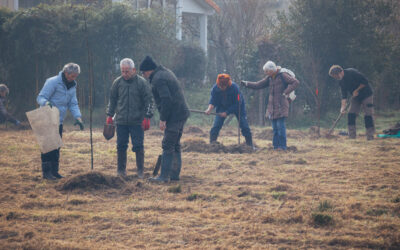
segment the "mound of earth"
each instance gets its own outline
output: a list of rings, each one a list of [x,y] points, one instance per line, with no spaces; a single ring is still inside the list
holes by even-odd
[[[182,151],[187,152],[211,153],[250,153],[254,152],[252,147],[249,146],[244,144],[236,145],[225,146],[222,144],[217,142],[210,144],[203,140],[197,140],[191,139],[193,140],[187,140],[182,143]]]
[[[202,134],[205,132],[202,129],[196,126],[190,126],[186,128],[185,129],[185,133],[193,133]]]
[[[74,176],[65,180],[57,186],[57,190],[64,191],[70,191],[78,189],[82,189],[87,190],[97,189],[110,188],[119,189],[125,186],[125,182],[122,178],[114,176],[110,176],[103,174],[99,172],[91,172],[83,174]]]

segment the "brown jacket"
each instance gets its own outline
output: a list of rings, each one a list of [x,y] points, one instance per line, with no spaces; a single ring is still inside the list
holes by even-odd
[[[274,78],[268,76],[261,80],[257,82],[248,82],[247,87],[254,89],[260,89],[264,88],[269,87],[269,93],[268,104],[266,114],[266,118],[273,119],[288,117],[289,111],[289,103],[288,99],[283,96],[283,92],[287,95],[297,88],[300,82],[295,78],[291,77],[288,73],[282,73],[278,72]],[[284,89],[285,85],[283,81],[282,83],[280,73],[287,84],[287,88]]]

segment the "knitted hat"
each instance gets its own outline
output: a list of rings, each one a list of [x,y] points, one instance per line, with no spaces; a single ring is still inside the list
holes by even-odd
[[[141,62],[140,67],[140,71],[148,71],[153,70],[157,68],[157,65],[156,64],[150,56],[146,56],[144,60]]]
[[[216,83],[217,85],[220,89],[224,89],[231,86],[232,85],[232,81],[230,75],[228,74],[219,74],[217,77]]]

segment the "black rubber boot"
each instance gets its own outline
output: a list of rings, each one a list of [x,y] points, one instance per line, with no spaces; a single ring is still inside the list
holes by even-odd
[[[54,180],[56,180],[56,177],[53,176],[51,172],[52,170],[52,162],[42,162],[42,169],[43,179]]]
[[[118,158],[117,161],[117,175],[124,177],[126,176],[126,168],[127,156],[127,152],[125,151],[117,151]]]
[[[141,150],[136,152],[136,160],[137,172],[138,178],[143,179],[144,175],[144,151],[143,149]]]
[[[162,157],[161,173],[160,176],[159,176],[155,178],[152,178],[148,179],[152,182],[159,183],[168,183],[170,179],[169,175],[170,173],[172,163],[173,159],[173,153],[167,153],[163,152]]]
[[[54,161],[50,163],[52,163],[52,169],[51,171],[52,175],[58,179],[65,178],[61,175],[60,175],[58,171],[59,171],[59,163],[58,161]]]
[[[179,181],[180,179],[179,177],[181,169],[182,163],[181,156],[181,152],[175,152],[174,155],[172,167],[170,176],[170,180],[173,181]]]

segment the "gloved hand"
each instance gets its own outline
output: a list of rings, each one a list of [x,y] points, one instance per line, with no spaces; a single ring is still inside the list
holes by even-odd
[[[44,104],[50,106],[51,109],[53,106],[51,103],[51,102],[48,101]]]
[[[80,130],[84,130],[84,127],[82,119],[80,117],[76,119],[74,125],[75,127],[75,125],[79,125],[80,129]]]
[[[106,124],[110,125],[108,124],[113,124],[113,118],[111,116],[107,116],[106,123]]]
[[[248,83],[248,81],[241,80],[241,82],[240,82],[242,86],[247,87]]]
[[[150,119],[145,117],[142,122],[142,128],[144,131],[149,130],[150,126]]]

